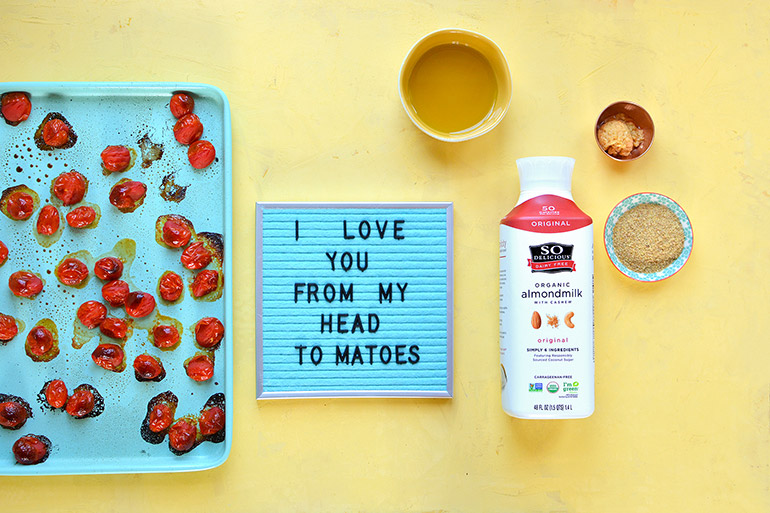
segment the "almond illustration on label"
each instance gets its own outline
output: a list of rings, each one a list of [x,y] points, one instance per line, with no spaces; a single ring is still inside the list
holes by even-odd
[[[534,329],[538,329],[541,327],[542,323],[541,317],[539,313],[535,311],[532,316],[531,321],[532,326]]]
[[[574,312],[569,312],[569,313],[565,315],[564,320],[565,325],[569,328],[574,328],[575,326],[573,322],[572,321],[573,315],[574,317]]]

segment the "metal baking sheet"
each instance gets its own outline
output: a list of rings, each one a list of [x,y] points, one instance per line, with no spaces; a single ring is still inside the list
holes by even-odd
[[[0,393],[20,396],[30,404],[34,414],[20,430],[0,429],[0,475],[40,475],[168,472],[202,470],[222,464],[229,455],[232,439],[233,405],[232,401],[233,373],[231,231],[231,129],[229,105],[224,92],[210,85],[185,83],[1,83],[0,92],[27,91],[33,107],[29,118],[14,128],[0,119],[0,190],[24,183],[39,195],[41,204],[29,220],[21,222],[0,215],[0,238],[9,248],[9,259],[0,269],[0,311],[21,320],[25,326],[13,340],[0,347]],[[61,285],[52,271],[65,255],[85,249],[96,258],[109,252],[121,238],[136,241],[136,257],[127,274],[131,289],[153,293],[160,314],[179,320],[184,329],[177,349],[164,352],[152,346],[146,330],[135,328],[125,345],[127,369],[117,374],[98,367],[90,357],[100,338],[93,338],[79,350],[72,345],[78,306],[88,300],[101,300],[101,282],[90,267],[89,283],[81,289]],[[155,240],[155,221],[163,214],[180,214],[191,221],[196,232],[219,232],[224,238],[224,293],[216,302],[194,301],[187,286],[181,303],[165,305],[157,295],[157,281],[165,270],[174,270],[188,283],[195,272],[184,269],[179,261],[181,251],[161,247]],[[139,433],[151,398],[170,389],[179,399],[175,417],[197,415],[211,395],[224,392],[226,400],[226,431],[223,443],[204,442],[180,457],[169,451],[167,440],[156,446],[145,441]],[[76,206],[60,208],[64,230],[59,240],[46,249],[37,242],[34,232],[39,208],[51,200],[51,182],[61,172],[77,170],[90,181],[84,203],[97,204],[102,214],[97,228],[76,230],[67,226],[63,215]],[[205,170],[196,170],[188,163],[187,148],[175,141],[169,101],[175,91],[189,91],[195,99],[194,111],[204,124],[203,138],[213,143],[218,158]],[[94,386],[105,399],[104,413],[95,418],[76,420],[63,411],[46,410],[37,397],[45,382],[57,378],[64,380],[70,393],[81,382]],[[187,377],[182,363],[196,353],[193,328],[198,319],[209,316],[218,317],[225,326],[225,339],[215,353],[215,377],[201,384]],[[44,117],[51,112],[62,113],[79,136],[73,148],[43,151],[34,144],[33,136]],[[33,362],[25,353],[25,338],[41,318],[52,318],[58,329],[60,355],[49,362]],[[50,457],[42,464],[27,466],[16,464],[11,448],[18,437],[30,433],[45,435],[53,442]],[[110,189],[121,178],[140,180],[148,186],[145,203],[132,213],[120,213],[108,200]],[[137,162],[127,172],[104,175],[99,154],[107,145],[123,145],[137,150]],[[24,268],[40,274],[46,283],[43,291],[33,300],[14,297],[7,285],[10,274]],[[145,352],[159,357],[166,369],[166,378],[158,382],[137,382],[132,365],[135,356]],[[143,169],[138,141],[145,135],[164,146],[163,157]],[[169,176],[179,186],[189,186],[182,202],[164,200],[159,192],[164,178]],[[108,308],[108,316],[125,317],[123,308]]]

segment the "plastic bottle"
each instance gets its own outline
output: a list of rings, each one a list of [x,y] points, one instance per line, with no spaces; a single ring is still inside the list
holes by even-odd
[[[531,157],[517,160],[521,192],[516,206],[500,223],[500,348],[502,383],[502,403],[504,411],[514,417],[526,419],[560,419],[589,417],[594,411],[593,233],[592,219],[577,207],[572,198],[571,183],[574,159],[563,157]]]

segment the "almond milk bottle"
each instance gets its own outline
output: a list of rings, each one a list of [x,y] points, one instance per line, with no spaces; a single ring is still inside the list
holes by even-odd
[[[562,157],[531,157],[517,160],[521,192],[516,206],[500,223],[500,350],[502,382],[502,405],[505,412],[514,417],[526,419],[560,419],[589,417],[594,410],[593,241],[592,219],[577,207],[572,198],[571,183],[574,159]]]

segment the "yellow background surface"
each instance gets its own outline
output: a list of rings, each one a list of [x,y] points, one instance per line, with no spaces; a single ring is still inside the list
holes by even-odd
[[[195,81],[220,86],[231,100],[233,127],[234,274],[235,422],[231,457],[221,468],[198,473],[0,479],[0,509],[11,511],[265,511],[694,512],[770,511],[770,356],[768,302],[770,127],[770,15],[765,2],[681,1],[504,2],[500,1],[166,1],[1,1],[0,6],[0,59],[3,81]],[[255,398],[254,203],[258,201],[453,201],[455,210],[455,397],[451,400],[312,400],[257,402]],[[523,421],[506,417],[501,408],[498,345],[498,221],[514,204],[519,191],[514,159],[534,155],[565,155],[577,158],[573,190],[577,203],[595,220],[596,412],[589,420]],[[514,86],[510,112],[498,128],[480,139],[454,145],[431,140],[411,124],[398,101],[398,66],[414,41],[431,30],[453,25],[485,33],[499,44],[509,60]],[[677,200],[693,220],[695,249],[684,271],[663,283],[641,285],[622,276],[608,261],[600,235],[608,212],[620,199],[639,191],[657,191]],[[591,129],[601,109],[620,98],[646,106],[656,123],[656,139],[649,153],[635,163],[613,163],[597,149]]]

